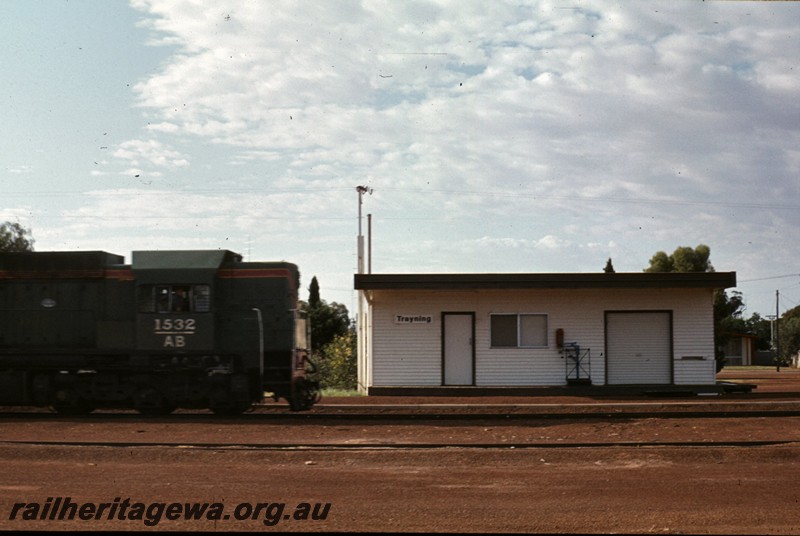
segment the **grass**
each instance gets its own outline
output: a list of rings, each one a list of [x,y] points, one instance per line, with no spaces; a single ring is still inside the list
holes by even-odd
[[[355,397],[366,396],[363,394],[356,390],[351,390],[331,388],[323,388],[322,391],[322,397]]]
[[[730,366],[726,365],[723,369],[723,371],[748,371],[771,370],[775,370],[777,366],[773,365],[759,366],[754,365],[748,366]],[[789,368],[784,365],[782,368]]]

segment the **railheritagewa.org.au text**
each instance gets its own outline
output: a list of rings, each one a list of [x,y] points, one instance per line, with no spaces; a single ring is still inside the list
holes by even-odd
[[[140,502],[127,498],[115,497],[111,502],[78,502],[69,497],[48,497],[44,502],[17,502],[13,504],[7,519],[12,522],[39,521],[63,522],[122,521],[132,521],[141,522],[144,526],[153,527],[165,521],[244,521],[248,520],[262,523],[266,526],[274,526],[282,522],[324,522],[329,516],[331,509],[331,503],[310,503],[302,502],[292,505],[282,502],[243,502],[232,506],[219,502]],[[19,528],[24,530],[24,525],[20,523]]]

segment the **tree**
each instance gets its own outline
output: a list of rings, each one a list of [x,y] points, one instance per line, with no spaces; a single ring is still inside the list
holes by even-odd
[[[713,272],[714,269],[710,262],[710,249],[707,245],[701,244],[695,248],[687,247],[678,247],[670,256],[661,250],[652,256],[650,260],[650,265],[644,272]]]
[[[7,222],[0,224],[0,252],[10,252],[33,251],[33,247],[34,241],[32,237],[30,229],[24,228],[18,223],[13,223]]]
[[[355,390],[357,386],[357,367],[356,334],[354,329],[348,329],[346,333],[337,335],[321,351],[322,357],[319,367],[322,388],[333,389]]]
[[[310,308],[314,308],[320,306],[320,298],[319,285],[316,276],[313,276],[309,288],[309,297],[308,304]]]
[[[673,263],[672,258],[662,251],[659,251],[650,258],[650,266],[644,272],[673,272]]]
[[[300,301],[300,311],[306,314],[310,325],[311,348],[317,354],[338,335],[344,335],[350,327],[351,323],[346,305],[333,302],[329,303],[320,298],[319,284],[317,278],[313,276],[309,289],[309,302]]]
[[[604,271],[606,273],[615,273],[615,270],[612,263],[612,259],[610,258],[609,258],[605,266]]]
[[[321,299],[318,279],[313,276],[309,289],[309,302],[300,302],[300,310],[306,314],[310,325],[310,333],[312,356],[319,362],[320,380],[323,387],[354,388],[357,380],[356,362],[356,336],[346,306],[335,302],[329,303]]]
[[[713,304],[714,318],[715,357],[717,364],[717,371],[721,371],[725,364],[725,349],[730,339],[738,334],[747,332],[746,322],[742,317],[744,302],[741,293],[737,291],[733,291],[730,296],[722,289],[714,292],[714,300]]]
[[[311,345],[313,350],[320,350],[332,341],[336,336],[346,333],[350,325],[350,320],[346,306],[333,302],[329,304],[322,299],[319,304],[315,307],[308,306],[307,310],[308,318],[310,323]]]
[[[752,334],[756,336],[755,343],[755,350],[770,350],[772,346],[772,329],[771,322],[767,319],[763,318],[757,313],[753,313],[749,319],[745,320],[745,327],[744,332]]]
[[[781,316],[778,334],[780,354],[777,356],[778,364],[787,365],[791,362],[791,358],[800,351],[800,305],[787,311]]]
[[[724,350],[725,345],[732,335],[737,332],[737,328],[744,325],[741,315],[744,308],[744,303],[740,292],[735,292],[729,297],[724,290],[717,290],[714,295],[714,336],[716,368],[718,372],[723,368],[725,363]],[[710,261],[710,249],[707,245],[701,244],[694,248],[688,247],[678,247],[670,256],[660,250],[650,258],[650,266],[643,271],[652,273],[661,272],[713,272],[714,268]]]

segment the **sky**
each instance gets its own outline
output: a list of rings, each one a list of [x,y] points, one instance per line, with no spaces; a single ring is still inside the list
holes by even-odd
[[[0,117],[4,131],[0,144],[0,219],[30,227],[37,251],[104,250],[131,258],[131,251],[159,249],[230,249],[253,261],[290,261],[301,267],[301,299],[316,275],[323,300],[345,304],[354,314],[360,198],[364,236],[371,213],[372,273],[523,272],[601,272],[610,257],[617,272],[641,272],[655,252],[707,244],[716,271],[734,271],[746,305],[745,316],[781,313],[800,304],[800,42],[800,2],[597,1],[341,0],[242,1],[158,0],[4,0],[0,22]]]

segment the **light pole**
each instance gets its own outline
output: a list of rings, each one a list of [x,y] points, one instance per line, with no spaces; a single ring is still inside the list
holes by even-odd
[[[775,339],[774,326],[774,322],[777,317],[776,315],[766,315],[766,320],[767,318],[770,322],[771,337],[770,338],[770,339],[771,346],[774,350],[776,342]]]
[[[364,247],[362,231],[362,198],[364,193],[372,194],[373,190],[372,188],[365,186],[357,186],[356,189],[358,193],[358,241],[357,245],[358,249],[358,264],[357,273],[362,274],[364,271]]]
[[[357,382],[360,387],[366,385],[367,371],[366,342],[366,332],[364,306],[364,291],[359,289],[358,296],[357,337],[357,360],[358,378]],[[358,193],[358,261],[357,274],[363,274],[364,270],[364,244],[362,232],[362,205],[364,193],[372,194],[372,188],[365,186],[357,186],[356,189]]]
[[[776,371],[780,372],[781,355],[780,352],[780,329],[779,296],[779,290],[776,290],[776,307],[775,334],[776,360]]]

